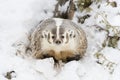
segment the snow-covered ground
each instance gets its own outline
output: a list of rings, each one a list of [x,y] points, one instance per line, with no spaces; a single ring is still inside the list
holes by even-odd
[[[117,3],[117,7],[112,7],[106,3],[106,1],[101,2],[101,6],[98,10],[97,7],[94,3],[90,6],[92,9],[92,11],[88,13],[92,16],[90,18],[86,19],[84,24],[80,24],[85,31],[87,35],[88,41],[88,48],[85,56],[82,60],[78,61],[72,61],[66,64],[59,70],[55,69],[53,64],[54,64],[53,60],[51,58],[49,59],[39,60],[29,59],[25,59],[20,56],[16,55],[17,45],[15,44],[27,44],[27,39],[29,31],[38,24],[41,20],[52,17],[55,4],[56,4],[56,0],[0,0],[0,80],[8,80],[7,77],[11,78],[11,80],[120,80],[120,40],[118,43],[118,47],[114,48],[106,46],[107,47],[102,48],[102,44],[106,38],[107,34],[106,30],[99,31],[97,27],[101,27],[104,28],[106,24],[101,22],[101,20],[104,20],[104,16],[106,13],[107,17],[106,18],[109,23],[113,26],[115,26],[119,31],[120,21],[120,2],[119,0],[113,0],[116,1]],[[82,13],[76,12],[75,15],[83,15],[85,12]],[[109,32],[110,31],[109,35],[113,35],[114,34],[110,28]],[[73,21],[76,22],[76,16],[74,16],[74,17]],[[23,45],[22,50],[24,47]]]

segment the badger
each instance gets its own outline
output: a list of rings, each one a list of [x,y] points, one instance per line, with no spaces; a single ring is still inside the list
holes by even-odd
[[[70,20],[57,18],[50,18],[48,19],[47,19],[38,24],[36,28],[35,28],[31,34],[30,39],[30,43],[29,48],[31,48],[32,56],[33,58],[38,59],[43,59],[52,57],[54,59],[55,63],[59,62],[60,61],[65,62],[65,63],[73,60],[77,60],[81,59],[84,55],[86,51],[87,47],[87,42],[86,35],[83,29],[75,23]]]

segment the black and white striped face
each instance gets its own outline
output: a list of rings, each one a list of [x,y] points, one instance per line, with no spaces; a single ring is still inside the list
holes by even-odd
[[[48,42],[49,44],[53,44],[57,45],[66,44],[70,42],[70,39],[74,39],[76,35],[75,34],[74,30],[72,30],[64,26],[62,26],[63,21],[61,20],[57,21],[56,19],[55,21],[56,25],[54,25],[49,29],[47,29],[43,30],[42,34],[42,38],[45,38]]]
[[[65,29],[64,28],[56,27],[52,29],[51,33],[52,34],[48,36],[50,36],[49,39],[50,37],[53,43],[58,45],[63,43],[64,39],[65,37],[66,39],[65,33]]]

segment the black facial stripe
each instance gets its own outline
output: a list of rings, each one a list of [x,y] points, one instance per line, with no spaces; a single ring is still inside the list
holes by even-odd
[[[58,28],[53,28],[52,30],[52,34],[54,34],[55,36],[57,29]]]
[[[47,37],[49,43],[51,44],[50,39],[50,32],[48,35],[48,39]]]
[[[66,40],[68,41],[64,42],[67,44],[69,40],[68,33],[66,33]]]
[[[64,28],[61,28],[60,26],[59,33],[60,35],[65,33],[63,32],[65,31]]]
[[[63,34],[64,34],[65,29],[64,28],[60,26],[59,31],[59,37],[62,42],[63,42],[64,37],[65,38]]]
[[[54,42],[57,36],[57,27],[56,27],[52,29],[52,32],[53,36],[51,36],[53,40],[53,42]]]

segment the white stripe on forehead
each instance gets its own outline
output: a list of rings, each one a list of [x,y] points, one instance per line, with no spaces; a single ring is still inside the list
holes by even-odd
[[[60,25],[63,23],[63,19],[55,18],[54,18],[57,28],[56,35],[57,33],[57,39],[61,38],[59,36]]]
[[[64,19],[54,18],[57,28],[58,27],[62,24],[63,20]]]

